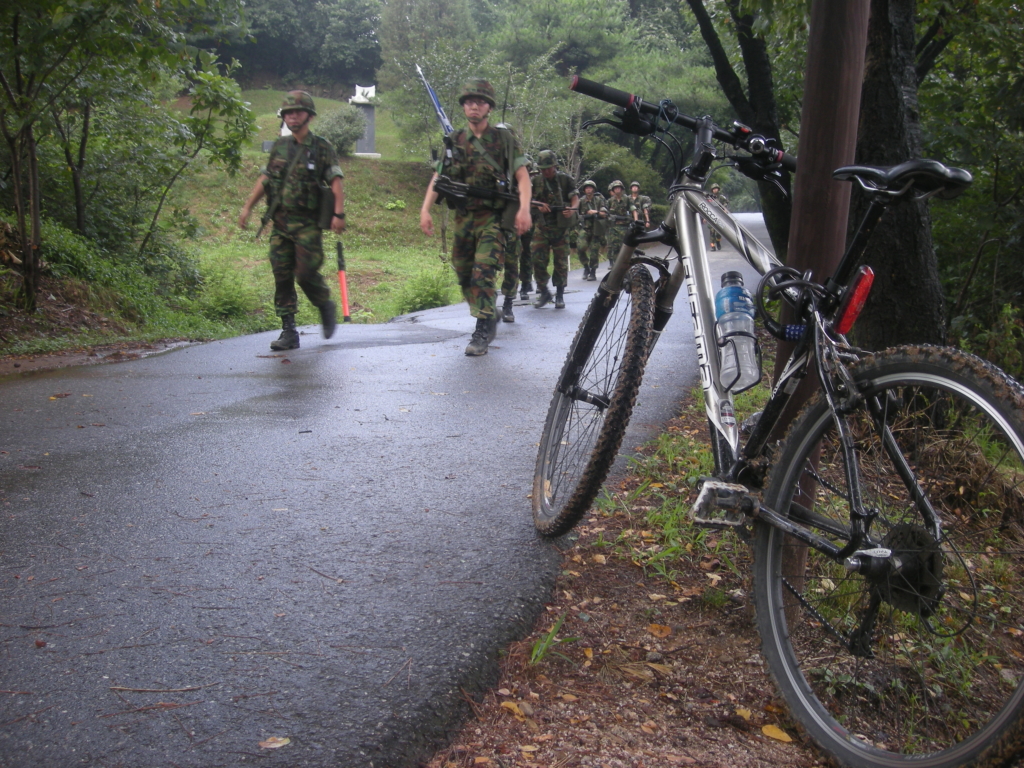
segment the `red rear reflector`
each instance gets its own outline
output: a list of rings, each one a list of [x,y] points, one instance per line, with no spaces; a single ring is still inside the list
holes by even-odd
[[[847,290],[842,300],[833,325],[835,332],[844,336],[850,331],[862,310],[866,302],[874,280],[874,271],[868,266],[861,266]]]

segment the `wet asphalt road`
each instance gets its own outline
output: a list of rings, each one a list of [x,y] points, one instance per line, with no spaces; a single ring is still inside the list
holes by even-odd
[[[269,353],[273,332],[199,345],[128,363],[0,379],[0,764],[1,768],[64,766],[406,766],[427,755],[464,713],[464,696],[493,680],[498,650],[527,632],[551,590],[558,562],[556,547],[533,535],[529,497],[536,448],[556,374],[596,283],[583,282],[572,272],[565,310],[535,309],[517,301],[515,324],[503,324],[488,356],[469,359],[462,354],[474,324],[464,306],[433,310],[383,326],[345,325],[327,342],[316,328],[305,328],[300,351]],[[650,362],[624,452],[656,433],[696,381],[687,311],[680,305]],[[292,740],[279,750],[258,747],[270,736]],[[728,251],[718,257],[723,269],[737,267]]]

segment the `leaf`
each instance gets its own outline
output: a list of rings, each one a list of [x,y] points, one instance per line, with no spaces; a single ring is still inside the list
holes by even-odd
[[[750,710],[745,708],[739,708],[735,710],[736,715],[737,715],[748,721],[751,719],[752,714]]]
[[[601,564],[606,564],[607,560],[606,556],[598,554],[599,555],[594,555],[592,559],[594,563]]]
[[[671,666],[663,664],[659,664],[650,662],[646,662],[646,666],[661,675],[666,676],[670,675],[673,671]]]
[[[655,601],[663,600],[667,598],[667,596],[662,594],[649,594],[648,596],[650,600]]]
[[[520,751],[525,752],[535,752],[539,750],[539,747],[535,745],[524,745],[519,747]]]
[[[585,648],[584,647],[583,652],[585,656],[588,660],[592,659],[594,654],[592,648]]]
[[[771,738],[786,743],[792,742],[792,738],[784,731],[777,726],[769,724],[762,727],[762,733]]]
[[[665,638],[671,635],[672,631],[671,626],[656,624],[651,624],[648,626],[648,630],[655,638]]]
[[[258,742],[259,747],[265,749],[273,749],[280,748],[289,744],[291,739],[288,737],[271,737],[263,741]]]
[[[640,726],[642,731],[648,734],[654,734],[658,728],[657,724],[653,721],[647,721]]]
[[[570,694],[562,694],[561,697],[564,701],[569,702],[574,702],[578,700],[577,696]]]
[[[500,704],[501,708],[505,709],[511,712],[516,719],[521,722],[525,721],[526,718],[516,702],[505,701]]]

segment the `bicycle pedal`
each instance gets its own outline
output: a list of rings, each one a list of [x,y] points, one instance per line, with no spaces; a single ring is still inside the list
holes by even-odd
[[[699,526],[716,528],[737,527],[744,525],[749,511],[756,502],[750,495],[746,486],[714,480],[709,480],[704,482],[696,500],[690,510],[690,518]]]

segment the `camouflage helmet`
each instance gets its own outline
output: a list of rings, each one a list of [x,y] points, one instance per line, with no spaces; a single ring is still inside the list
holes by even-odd
[[[496,105],[494,89],[488,80],[480,78],[471,78],[465,82],[463,89],[458,98],[460,106],[470,97],[476,97],[485,100],[493,109]]]
[[[585,190],[589,186],[593,187],[596,191],[597,187],[596,183],[590,179],[586,179],[580,187]]]
[[[282,117],[289,112],[303,110],[313,117],[317,114],[312,96],[307,92],[299,90],[292,90],[286,95],[278,112],[278,116]]]
[[[617,187],[620,187],[624,189],[624,183],[620,180],[616,179],[610,183],[608,187],[608,191],[611,192]]]
[[[630,184],[631,188],[635,186],[635,187],[640,188],[641,186],[639,181],[638,181],[633,180]]]
[[[539,169],[555,168],[557,165],[557,156],[552,150],[542,150],[537,157],[536,167]]]

